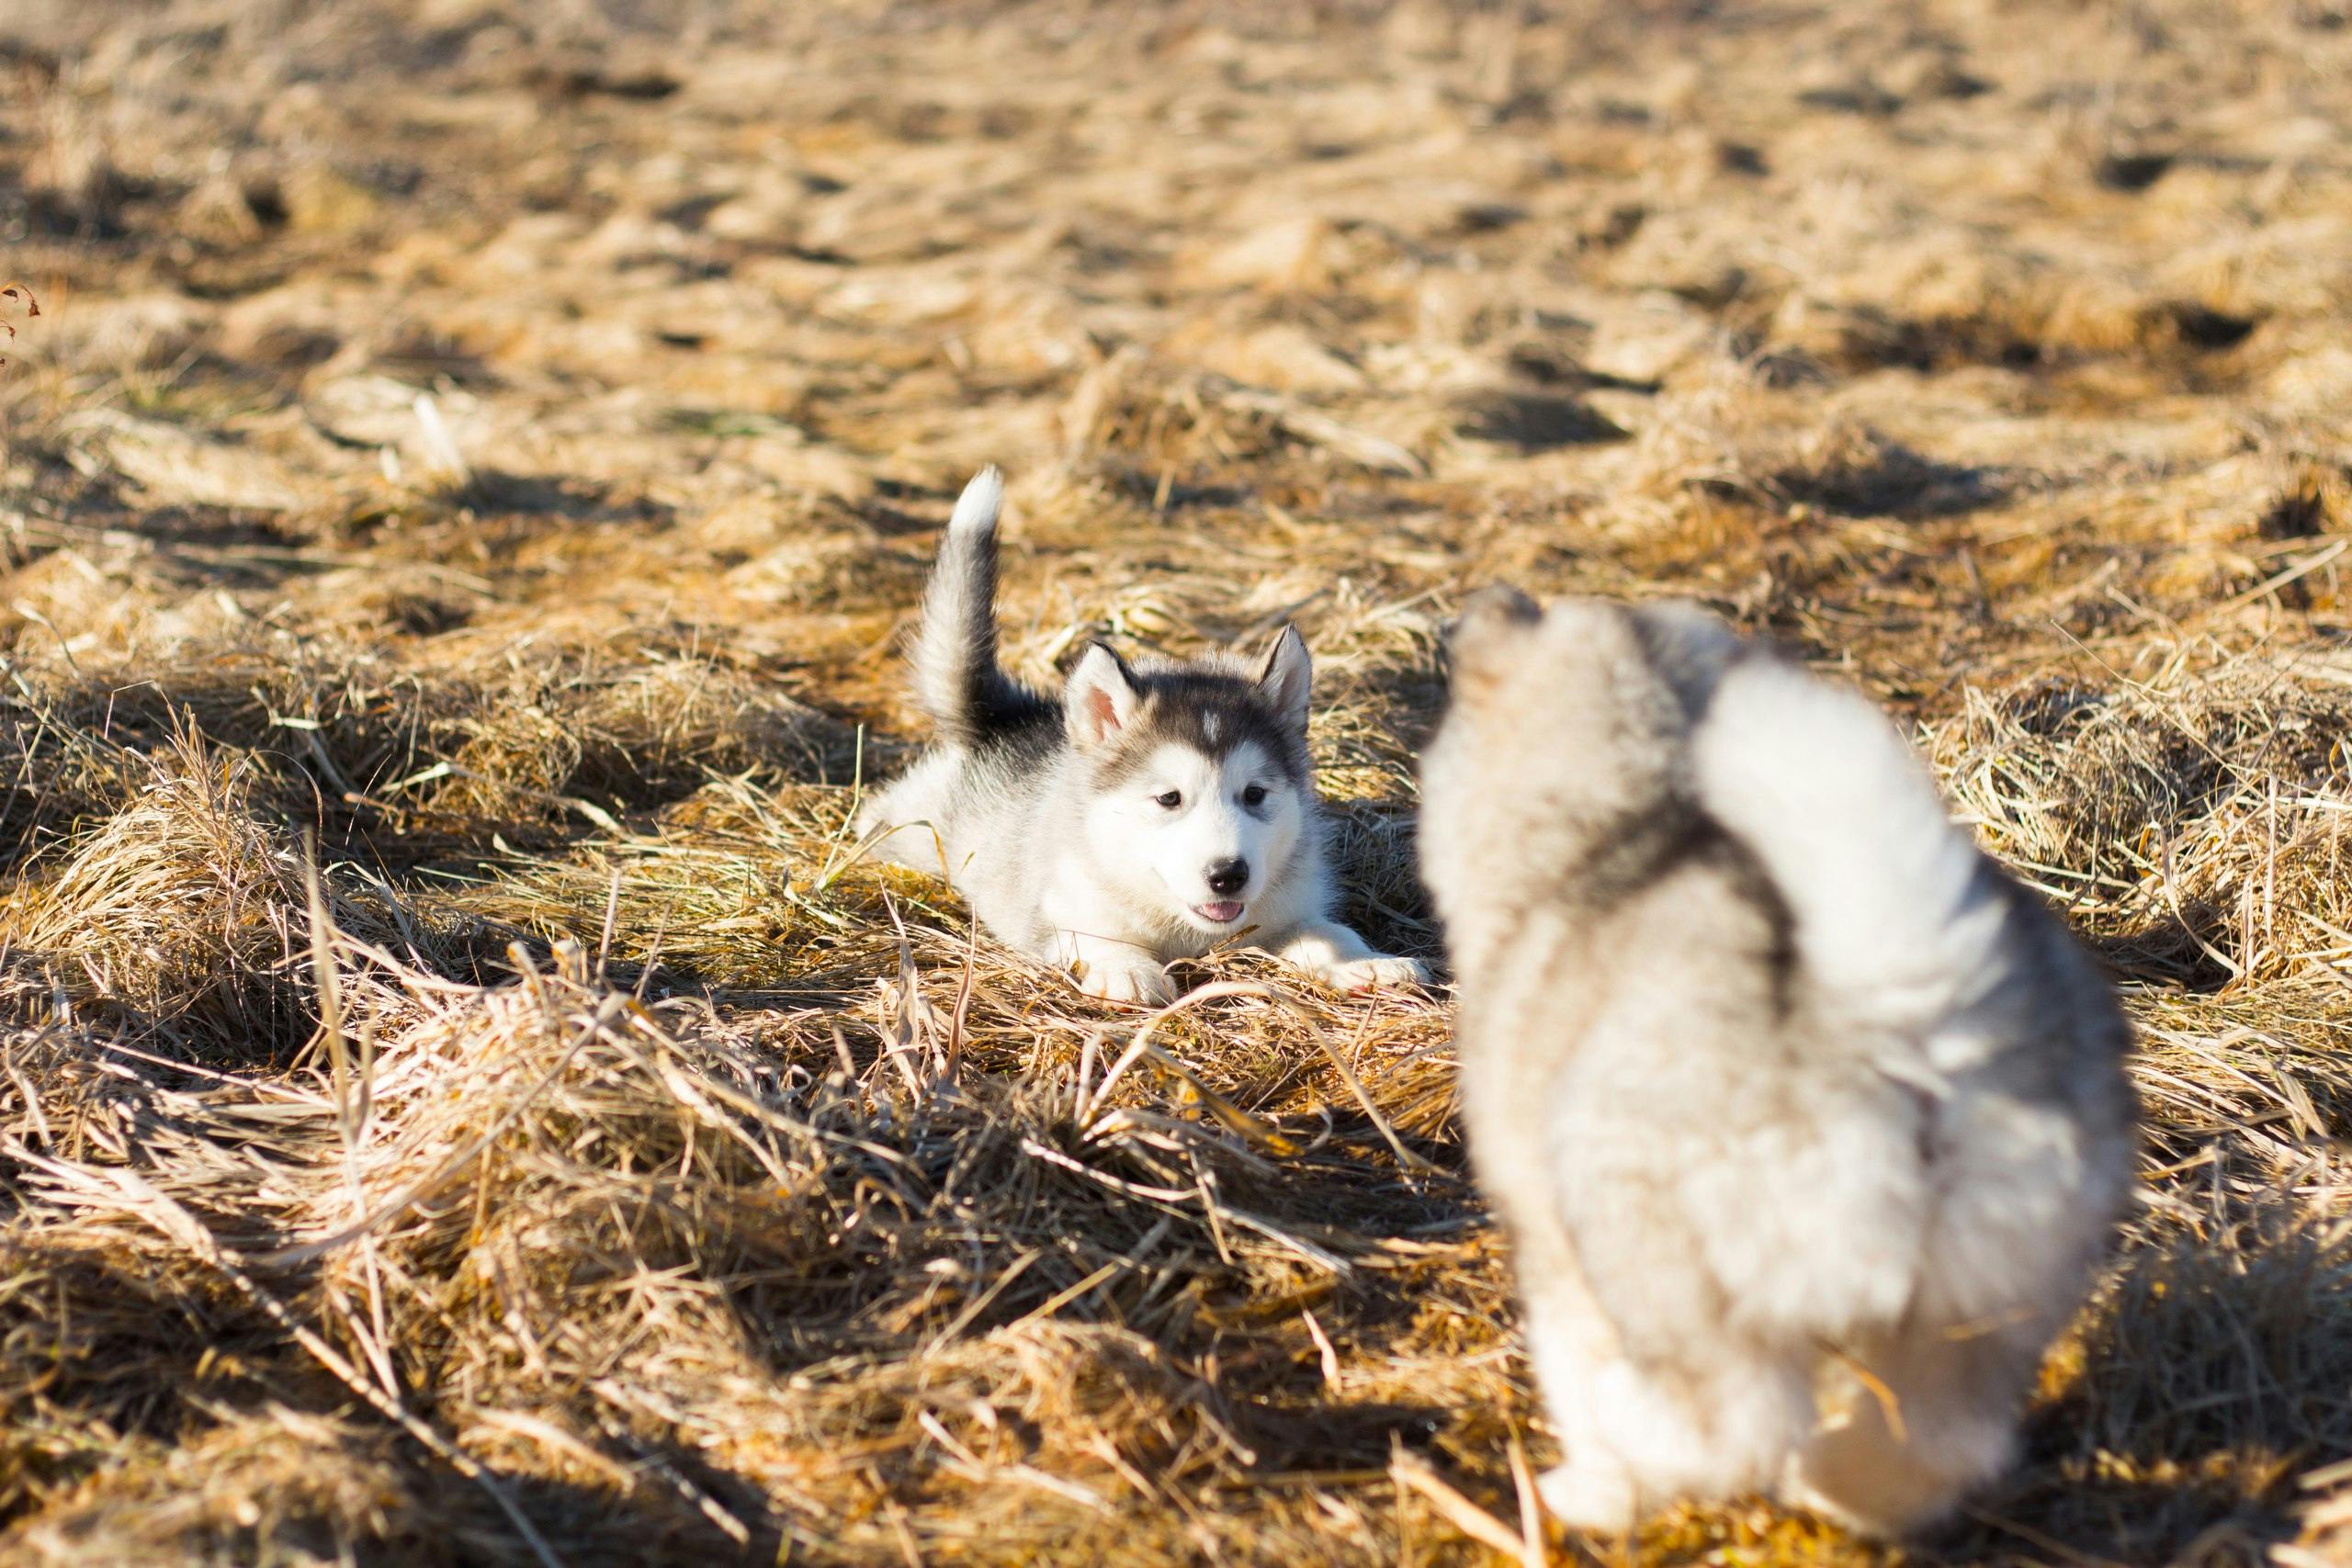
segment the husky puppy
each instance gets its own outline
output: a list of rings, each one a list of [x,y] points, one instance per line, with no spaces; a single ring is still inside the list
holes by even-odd
[[[1153,1002],[1173,994],[1164,966],[1249,930],[1282,958],[1343,989],[1427,981],[1419,961],[1377,953],[1331,914],[1336,894],[1306,744],[1311,662],[1297,631],[1284,627],[1259,667],[1223,658],[1180,663],[1129,663],[1100,641],[1089,646],[1056,702],[1011,679],[999,668],[994,608],[1001,475],[991,466],[971,480],[954,509],[924,601],[912,657],[916,699],[939,728],[941,740],[859,814],[859,831],[876,834],[883,857],[946,877],[1001,941],[1073,972],[1090,995]]]
[[[1694,607],[1538,606],[1507,588],[1476,595],[1453,629],[1451,708],[1424,759],[1420,852],[1460,982],[1461,1089],[1474,1163],[1512,1243],[1531,1359],[1566,1459],[1541,1483],[1553,1512],[1572,1526],[1620,1529],[1671,1501],[1766,1491],[1876,1534],[1925,1527],[2008,1461],[2014,1425],[2046,1345],[2079,1303],[2128,1194],[2133,1156],[2133,1100],[2121,1067],[2129,1030],[2107,983],[2059,920],[1999,871],[1947,817],[1928,776],[1871,705],[1737,638]]]

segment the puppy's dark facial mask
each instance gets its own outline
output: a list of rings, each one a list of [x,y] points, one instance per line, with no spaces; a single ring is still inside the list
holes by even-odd
[[[1072,671],[1065,688],[1065,717],[1072,745],[1094,760],[1097,786],[1114,787],[1129,776],[1139,762],[1165,746],[1185,746],[1212,760],[1222,760],[1245,744],[1255,744],[1276,762],[1291,784],[1303,787],[1310,775],[1306,749],[1306,728],[1311,693],[1311,667],[1305,645],[1294,628],[1285,627],[1277,637],[1254,681],[1225,670],[1183,668],[1138,672],[1102,642],[1092,645]]]
[[[1136,716],[1113,743],[1099,750],[1094,779],[1099,787],[1116,787],[1162,747],[1184,747],[1208,759],[1221,761],[1247,744],[1259,748],[1295,787],[1306,780],[1305,735],[1267,706],[1250,684],[1228,676],[1187,672],[1148,677]]]

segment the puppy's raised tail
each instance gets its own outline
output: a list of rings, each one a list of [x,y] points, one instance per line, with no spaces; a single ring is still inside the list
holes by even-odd
[[[1706,809],[1756,853],[1792,913],[1800,964],[1840,1008],[1894,1026],[1931,1025],[1984,985],[1996,982],[2007,906],[1995,874],[1964,829],[1952,822],[1925,768],[1883,714],[1865,699],[1776,658],[1740,660],[1721,682],[1693,739],[1692,764]]]
[[[956,744],[975,745],[1025,714],[1037,699],[1004,674],[999,665],[994,609],[998,553],[996,528],[1003,495],[1002,472],[989,465],[967,483],[950,517],[923,602],[911,657],[917,704],[938,726],[943,739]]]

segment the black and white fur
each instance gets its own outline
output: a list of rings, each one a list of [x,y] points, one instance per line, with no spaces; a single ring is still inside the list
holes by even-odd
[[[1056,702],[1009,677],[999,665],[994,605],[1002,476],[992,467],[974,477],[954,509],[923,604],[912,659],[916,700],[939,728],[939,742],[861,811],[857,825],[886,860],[945,875],[998,938],[1023,953],[1072,971],[1090,995],[1150,1002],[1173,995],[1165,966],[1249,931],[1283,959],[1342,989],[1427,981],[1419,961],[1378,953],[1331,914],[1336,894],[1306,741],[1312,669],[1297,631],[1285,627],[1258,667],[1222,656],[1184,662],[1128,662],[1101,641],[1089,646]]]
[[[1423,759],[1419,849],[1461,987],[1457,1033],[1464,1114],[1482,1183],[1511,1237],[1530,1355],[1566,1457],[1540,1483],[1553,1512],[1570,1524],[1619,1529],[1669,1501],[1768,1490],[1883,1534],[1931,1526],[2004,1465],[2042,1351],[2085,1297],[2133,1171],[2133,1100],[2122,1066],[2129,1026],[2099,969],[2057,920],[1951,823],[1926,770],[1871,704],[1750,644],[1692,606],[1534,603],[1506,589],[1474,599],[1453,634],[1450,710]]]

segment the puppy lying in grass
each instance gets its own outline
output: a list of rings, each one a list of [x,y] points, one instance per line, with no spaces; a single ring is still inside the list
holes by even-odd
[[[1258,667],[1225,658],[1130,664],[1101,641],[1089,646],[1056,702],[1009,678],[998,665],[994,605],[1002,479],[992,467],[972,479],[954,509],[923,604],[912,660],[917,701],[940,728],[940,741],[861,811],[857,826],[889,861],[945,875],[990,931],[1013,948],[1070,970],[1090,995],[1156,1002],[1172,996],[1165,966],[1247,931],[1284,960],[1344,990],[1427,981],[1419,961],[1378,953],[1331,914],[1337,896],[1306,743],[1311,674],[1308,652],[1295,628],[1284,628]]]
[[[1875,1533],[1928,1526],[2008,1461],[2015,1422],[2047,1344],[2081,1302],[2132,1180],[2134,1109],[2121,1064],[2129,1029],[2103,976],[2062,924],[1951,825],[1926,773],[1871,705],[1740,640],[1696,609],[1535,604],[1502,589],[1476,597],[1454,628],[1451,707],[1424,760],[1420,855],[1459,977],[1462,1098],[1475,1166],[1513,1241],[1529,1351],[1566,1459],[1541,1481],[1550,1508],[1570,1525],[1619,1529],[1668,1502],[1768,1491]]]

